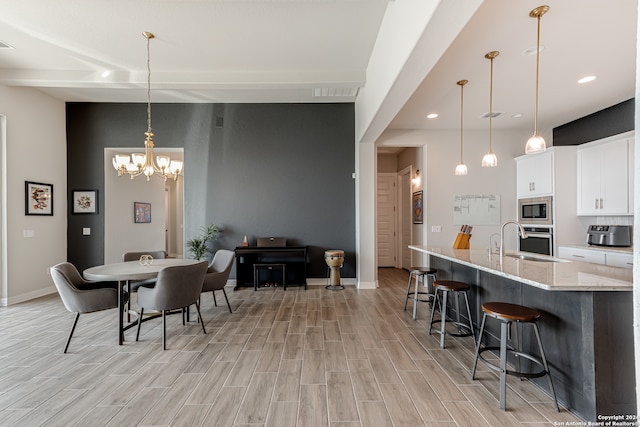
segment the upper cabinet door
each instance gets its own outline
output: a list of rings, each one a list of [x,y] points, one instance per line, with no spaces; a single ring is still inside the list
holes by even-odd
[[[633,135],[625,134],[620,136],[609,138],[579,147],[577,155],[578,160],[577,169],[578,174],[577,181],[578,186],[577,190],[578,200],[577,215],[627,215],[633,213],[633,199],[629,197],[630,187],[630,175],[633,171],[630,167],[630,153],[633,147]]]
[[[517,197],[521,198],[553,195],[553,150],[548,150],[540,154],[523,156],[516,158],[517,164]]]

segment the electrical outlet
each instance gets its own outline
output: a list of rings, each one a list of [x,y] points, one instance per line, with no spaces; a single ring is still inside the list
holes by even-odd
[[[440,233],[441,231],[441,226],[432,226],[431,229],[432,232],[435,233]]]

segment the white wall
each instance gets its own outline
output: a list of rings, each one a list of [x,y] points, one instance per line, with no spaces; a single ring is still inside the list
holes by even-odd
[[[469,171],[467,176],[454,176],[454,170],[459,161],[459,131],[389,130],[384,133],[378,141],[378,145],[407,146],[423,145],[424,153],[416,155],[427,165],[415,164],[421,172],[426,211],[423,225],[414,230],[414,241],[418,244],[427,244],[433,246],[452,246],[460,226],[453,224],[453,195],[470,194],[499,194],[501,198],[501,222],[510,219],[517,219],[516,198],[516,163],[514,158],[522,154],[528,135],[522,132],[508,131],[493,131],[492,147],[498,158],[498,168],[484,168],[480,166],[482,157],[488,149],[488,131],[465,131],[464,152],[464,161]],[[471,241],[471,248],[488,248],[490,235],[499,232],[499,226],[481,226],[475,225]],[[516,236],[515,229],[508,228],[506,232],[505,247],[511,250],[516,250]],[[431,226],[441,226],[441,232],[431,232]]]
[[[0,114],[6,118],[6,145],[3,149],[2,181],[3,185],[0,197],[4,220],[1,235],[7,246],[2,258],[3,265],[1,305],[13,304],[56,291],[47,269],[55,264],[66,260],[67,240],[67,198],[66,171],[67,167],[66,150],[65,103],[33,89],[8,87],[0,85]],[[25,181],[53,184],[53,216],[25,216]],[[33,237],[24,238],[24,230],[33,230]]]

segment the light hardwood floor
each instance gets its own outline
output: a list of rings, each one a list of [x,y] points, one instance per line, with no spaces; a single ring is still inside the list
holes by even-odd
[[[469,369],[474,355],[472,338],[447,338],[447,349],[439,350],[437,337],[427,335],[428,304],[420,304],[416,322],[403,308],[408,272],[392,269],[379,269],[380,289],[328,291],[323,287],[254,290],[249,289],[228,292],[235,313],[229,313],[220,294],[215,308],[210,294],[203,295],[202,312],[208,332],[204,336],[198,324],[181,325],[181,316],[168,316],[168,350],[161,351],[161,320],[144,322],[140,342],[135,342],[134,330],[127,331],[125,345],[117,346],[115,310],[81,316],[68,354],[61,354],[73,315],[65,310],[57,294],[0,309],[0,426],[270,426],[331,427],[380,426],[552,426],[554,422],[580,421],[566,410],[556,413],[549,397],[527,382],[508,378],[507,412],[498,411],[498,382],[496,374],[479,364],[478,380],[470,381]]]

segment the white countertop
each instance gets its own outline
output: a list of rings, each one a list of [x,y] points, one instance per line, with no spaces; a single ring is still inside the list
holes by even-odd
[[[510,257],[504,256],[501,263],[499,254],[489,254],[486,249],[455,249],[448,247],[434,247],[418,245],[409,245],[410,249],[429,254],[490,273],[543,289],[553,291],[633,291],[633,270],[578,261],[552,262],[545,262],[522,260]]]
[[[607,252],[629,254],[633,254],[633,247],[613,247],[592,245],[582,244],[570,244],[564,245],[564,244],[560,246],[575,248],[590,250],[603,252]]]

